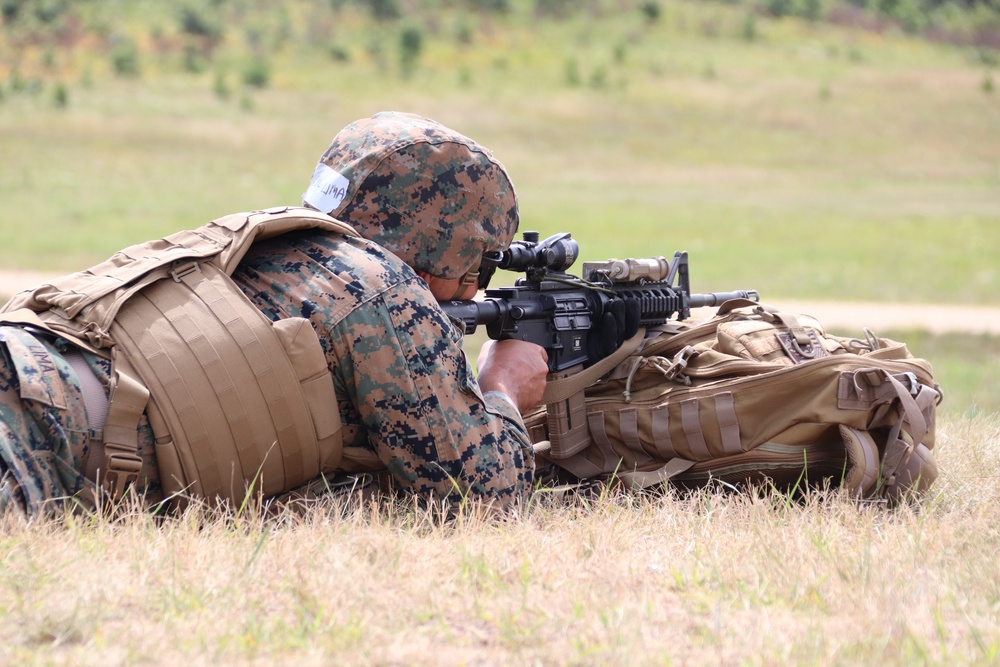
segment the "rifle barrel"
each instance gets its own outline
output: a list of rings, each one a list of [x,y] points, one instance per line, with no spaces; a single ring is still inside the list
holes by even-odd
[[[755,290],[738,290],[740,291],[700,294],[691,294],[689,298],[689,306],[693,308],[719,305],[728,300],[740,298],[747,299],[759,302],[760,298],[759,293]]]

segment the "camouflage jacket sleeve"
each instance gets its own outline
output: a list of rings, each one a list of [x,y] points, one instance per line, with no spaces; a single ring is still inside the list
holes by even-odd
[[[345,429],[345,445],[371,447],[400,484],[418,493],[440,497],[457,493],[509,505],[526,497],[532,485],[534,464],[529,438],[517,410],[505,396],[482,394],[461,346],[461,335],[440,308],[422,280],[396,258],[373,244],[359,240],[343,241],[313,235],[254,246],[233,277],[250,298],[271,318],[297,316],[309,318],[318,332],[333,373]]]

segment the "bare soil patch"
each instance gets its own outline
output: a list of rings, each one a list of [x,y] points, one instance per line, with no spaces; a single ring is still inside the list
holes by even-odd
[[[978,306],[958,304],[909,304],[825,301],[800,301],[782,300],[773,304],[791,312],[809,314],[838,334],[843,329],[849,334],[866,326],[874,331],[925,330],[933,334],[958,333],[1000,335],[1000,307]]]

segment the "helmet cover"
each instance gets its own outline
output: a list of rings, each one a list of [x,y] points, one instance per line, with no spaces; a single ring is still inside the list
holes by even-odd
[[[484,146],[430,119],[409,113],[382,112],[348,125],[337,134],[317,165],[303,199],[306,204],[352,225],[361,235],[385,247],[415,269],[443,279],[461,278],[478,267],[484,253],[508,248],[519,222],[516,194],[505,168]]]

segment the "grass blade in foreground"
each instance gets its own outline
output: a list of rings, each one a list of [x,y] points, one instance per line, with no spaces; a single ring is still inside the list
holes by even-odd
[[[785,498],[697,493],[688,497],[605,497],[590,503],[565,503],[550,498],[517,520],[497,526],[466,516],[446,526],[409,507],[316,512],[287,523],[266,523],[250,517],[206,517],[195,511],[162,523],[141,513],[117,522],[79,518],[29,525],[10,519],[3,530],[4,567],[0,573],[0,659],[17,664],[331,664],[744,664],[837,665],[990,664],[1000,649],[996,607],[1000,594],[1000,421],[994,416],[944,420],[938,427],[939,480],[923,505],[890,511],[832,494],[796,503]]]

